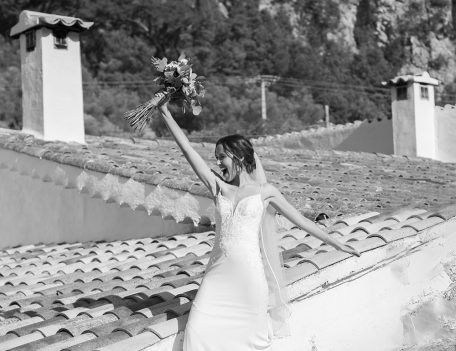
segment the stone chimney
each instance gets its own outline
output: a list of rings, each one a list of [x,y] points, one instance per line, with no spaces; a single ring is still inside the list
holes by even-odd
[[[79,33],[88,29],[92,26],[94,22],[86,22],[76,18],[29,11],[21,11],[18,22],[11,30],[10,34],[12,38],[20,38],[22,87],[23,131],[45,140],[75,141],[81,143],[85,143],[84,132],[83,101]]]
[[[434,87],[438,85],[438,81],[425,72],[419,75],[406,75],[396,77],[382,84],[391,87],[394,154],[401,155],[424,157],[435,159],[437,152],[436,127],[435,114]]]

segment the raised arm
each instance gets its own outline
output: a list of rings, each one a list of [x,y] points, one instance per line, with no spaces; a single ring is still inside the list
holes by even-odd
[[[216,186],[215,175],[203,159],[194,149],[191,145],[187,137],[175,121],[170,112],[166,103],[159,108],[161,116],[187,160],[199,178],[210,191],[213,196],[215,196],[216,190]]]
[[[334,247],[338,250],[346,252],[356,256],[360,256],[358,251],[350,247],[331,237],[324,231],[320,228],[312,221],[306,218],[292,205],[288,202],[278,189],[269,184],[265,188],[265,198],[272,206],[289,220],[313,236]]]

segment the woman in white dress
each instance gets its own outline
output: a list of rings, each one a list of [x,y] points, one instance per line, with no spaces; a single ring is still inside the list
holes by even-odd
[[[216,235],[213,249],[202,282],[192,306],[185,331],[183,347],[183,351],[241,351],[264,350],[272,351],[272,344],[274,337],[288,336],[287,319],[290,315],[278,260],[279,254],[270,221],[272,217],[270,210],[272,207],[299,227],[337,249],[359,256],[356,250],[330,237],[315,224],[301,215],[298,210],[291,205],[275,187],[267,183],[259,159],[256,155],[250,142],[239,134],[222,138],[216,143],[215,156],[222,175],[215,174],[194,149],[164,104],[159,109],[163,119],[184,155],[199,178],[211,193],[216,206]]]

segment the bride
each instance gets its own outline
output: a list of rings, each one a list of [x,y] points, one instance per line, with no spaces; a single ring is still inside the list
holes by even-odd
[[[250,142],[240,135],[231,135],[222,138],[216,142],[215,156],[222,175],[212,171],[199,154],[194,150],[186,136],[174,120],[165,103],[159,109],[162,117],[184,155],[199,178],[210,191],[216,206],[216,235],[214,244],[204,277],[192,305],[185,331],[183,347],[183,351],[229,351],[272,350],[273,338],[289,335],[288,318],[291,312],[288,306],[277,244],[278,240],[273,228],[273,213],[277,211],[302,229],[339,250],[359,256],[356,250],[332,238],[311,221],[302,216],[284,197],[277,188],[267,182],[261,163]]]

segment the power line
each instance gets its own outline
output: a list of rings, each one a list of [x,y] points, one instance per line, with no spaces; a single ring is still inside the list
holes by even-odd
[[[352,91],[360,95],[368,96],[377,95],[379,96],[389,94],[389,90],[386,88],[382,88],[371,86],[332,82],[328,82],[312,80],[300,80],[292,78],[288,78],[278,77],[274,79],[270,78],[266,79],[271,84],[293,88],[308,88],[312,90],[325,92]],[[134,88],[142,87],[146,88],[151,87],[158,87],[153,81],[141,80],[137,80],[135,81],[105,81],[83,82],[83,85],[88,87],[93,86],[129,87]],[[212,77],[209,82],[223,84],[232,83],[230,84],[240,83],[244,84],[255,83],[261,81],[261,76],[246,77],[240,76],[230,76],[226,77]]]
[[[270,78],[273,76],[267,76],[266,81],[273,84],[293,84],[303,86],[325,86],[347,88],[345,87],[375,90],[384,92],[389,90],[386,88],[366,85],[331,82],[316,80],[312,80],[298,79],[286,77],[278,77]],[[249,84],[259,82],[262,80],[261,76],[216,76],[205,80],[214,83],[232,83],[236,82]],[[139,80],[125,81],[114,80],[110,81],[101,81],[83,82],[83,85],[141,85],[152,86],[157,85],[151,80]]]

